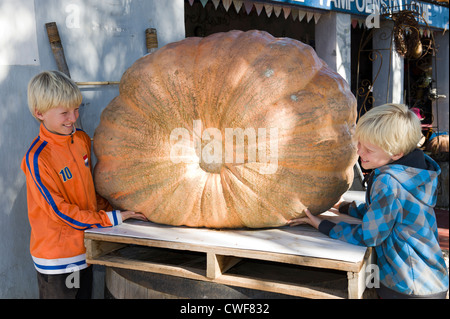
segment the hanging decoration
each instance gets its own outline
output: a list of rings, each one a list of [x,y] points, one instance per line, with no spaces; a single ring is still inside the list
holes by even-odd
[[[306,15],[306,12],[304,11],[299,10],[298,13],[298,20],[301,22]]]
[[[289,16],[295,21],[301,22],[306,16],[307,22],[310,22],[313,17],[314,19],[314,24],[318,22],[321,16],[321,13],[303,10],[290,6],[284,6],[273,4],[264,3],[248,0],[211,0],[216,10],[221,2],[226,12],[230,9],[232,3],[237,13],[239,13],[242,7],[244,7],[245,12],[249,15],[252,11],[254,7],[259,17],[264,10],[269,19],[273,12],[277,18],[280,17],[282,11],[284,19],[288,19]],[[200,0],[204,8],[209,0]],[[195,0],[188,0],[190,5],[192,6]]]
[[[289,7],[283,7],[284,17],[286,20],[290,14],[291,10],[291,8]]]
[[[242,6],[243,2],[242,0],[232,0],[234,6],[237,14],[238,13],[239,13],[240,10]]]
[[[264,6],[266,13],[266,14],[269,19],[271,15],[273,10],[273,5],[268,4],[264,4]]]
[[[212,0],[213,3],[216,10],[217,10],[217,9],[219,5],[221,0]]]
[[[415,17],[415,14],[411,11],[401,11],[392,15],[392,19],[394,20],[394,34],[395,48],[398,54],[404,57],[416,59],[422,55],[422,44],[420,38],[422,34],[420,33],[419,24]]]
[[[250,15],[251,10],[252,12],[253,6],[253,2],[245,0],[244,0],[244,4],[245,10],[248,16],[249,13]]]
[[[298,17],[298,10],[296,9],[292,9],[291,12],[291,16],[294,22]]]
[[[222,3],[226,11],[228,12],[230,5],[231,7],[232,0],[222,0]]]
[[[263,8],[263,4],[259,3],[254,3],[255,8],[258,16],[260,16],[261,13]]]
[[[274,6],[274,12],[276,17],[278,18],[282,10],[282,7],[280,6]]]

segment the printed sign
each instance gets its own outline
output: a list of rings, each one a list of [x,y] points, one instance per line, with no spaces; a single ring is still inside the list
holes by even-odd
[[[379,12],[382,14],[390,10],[390,12],[395,12],[408,9],[419,13],[430,27],[445,29],[449,29],[449,8],[435,4],[411,0],[273,0],[273,2],[294,4],[319,9],[342,12],[351,14],[367,16],[374,13]],[[425,25],[425,23],[422,19],[418,19],[420,24]]]

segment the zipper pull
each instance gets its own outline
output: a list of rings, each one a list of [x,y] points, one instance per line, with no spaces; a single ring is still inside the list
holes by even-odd
[[[74,124],[73,129],[71,136],[71,144],[73,144],[73,137],[76,131],[75,125]]]

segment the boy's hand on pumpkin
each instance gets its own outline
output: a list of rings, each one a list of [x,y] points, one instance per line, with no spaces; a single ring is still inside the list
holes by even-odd
[[[321,218],[316,216],[312,215],[308,209],[305,209],[304,211],[306,215],[306,217],[302,217],[290,220],[289,220],[287,224],[291,226],[295,226],[304,224],[308,224],[318,229],[319,225],[322,220]]]
[[[144,221],[148,221],[148,219],[142,213],[138,213],[133,211],[121,211],[122,221],[124,221],[128,219],[135,219]]]

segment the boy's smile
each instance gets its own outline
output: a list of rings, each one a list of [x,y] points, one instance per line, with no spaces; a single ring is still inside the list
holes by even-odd
[[[359,141],[358,144],[358,149],[357,153],[360,157],[361,161],[361,166],[365,169],[374,169],[388,164],[392,162],[397,160],[403,156],[402,154],[391,156],[378,146],[372,144],[367,142]]]
[[[62,135],[70,135],[74,131],[74,127],[75,123],[78,118],[79,114],[79,108],[78,106],[71,108],[58,107],[53,108],[43,113],[36,111],[36,117],[42,121],[44,125],[50,132]]]

